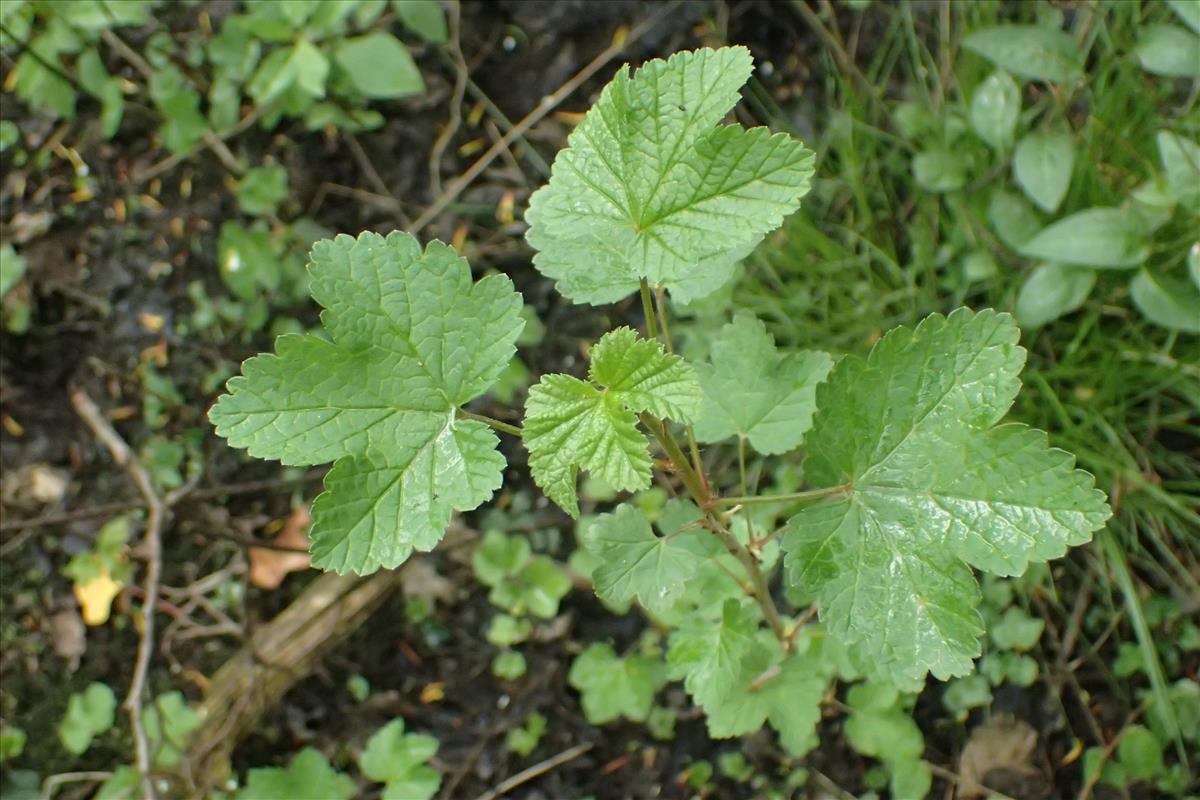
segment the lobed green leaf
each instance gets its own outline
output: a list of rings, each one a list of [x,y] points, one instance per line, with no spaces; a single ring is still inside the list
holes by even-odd
[[[429,550],[440,540],[453,512],[476,508],[500,486],[504,459],[496,451],[497,437],[480,422],[458,419],[457,408],[486,392],[512,357],[521,328],[520,299],[507,278],[496,274],[473,283],[468,263],[447,246],[433,241],[423,253],[414,237],[396,232],[386,238],[367,232],[355,239],[344,235],[314,245],[309,268],[312,295],[324,308],[321,318],[328,339],[313,334],[281,336],[274,353],[249,359],[208,414],[218,434],[257,457],[277,459],[288,465],[336,462],[313,509],[313,565],[335,571],[364,573],[401,564],[414,549]]]

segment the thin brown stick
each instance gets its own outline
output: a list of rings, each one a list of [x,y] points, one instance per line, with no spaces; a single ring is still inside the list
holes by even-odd
[[[450,142],[461,125],[462,109],[468,76],[468,68],[461,47],[460,31],[461,27],[461,8],[459,0],[453,0],[447,13],[448,27],[448,48],[455,73],[455,82],[449,104],[449,119],[431,147],[428,166],[430,186],[433,193],[440,195],[443,190],[441,179],[441,161]]]
[[[593,743],[583,743],[574,746],[538,763],[507,779],[488,791],[480,795],[476,800],[492,800],[531,780],[579,757],[593,748]]]
[[[665,18],[676,11],[680,3],[676,0],[661,7],[657,13],[635,26],[626,36],[617,38],[604,50],[553,93],[542,98],[538,105],[496,142],[460,176],[454,180],[440,196],[407,229],[409,233],[416,234],[432,221],[472,183],[496,157],[533,126],[547,115],[591,77],[625,49],[627,45],[641,38]]]
[[[105,781],[112,776],[112,772],[100,771],[79,771],[54,774],[49,776],[43,781],[41,794],[42,800],[52,800],[57,787],[69,783],[88,781],[95,782]]]
[[[154,613],[157,606],[161,573],[161,532],[167,508],[155,490],[149,474],[122,437],[115,430],[89,395],[82,388],[71,392],[71,402],[77,413],[97,438],[109,451],[114,461],[123,468],[144,499],[148,513],[143,540],[147,569],[144,582],[143,621],[135,665],[128,694],[124,702],[134,735],[137,766],[141,775],[143,795],[148,800],[157,800],[151,773],[151,759],[148,739],[142,723],[142,698],[154,643]]]

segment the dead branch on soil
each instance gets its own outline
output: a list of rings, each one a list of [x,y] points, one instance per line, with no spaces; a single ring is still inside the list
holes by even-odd
[[[147,568],[144,584],[143,619],[135,665],[124,707],[128,712],[135,741],[136,763],[141,776],[143,795],[148,800],[155,800],[156,795],[151,774],[152,765],[148,739],[142,723],[142,697],[154,642],[154,613],[158,603],[161,568],[161,532],[168,506],[155,490],[148,472],[87,393],[82,388],[71,391],[71,401],[77,413],[97,438],[109,451],[114,461],[123,468],[144,499],[147,510],[147,518],[143,539],[143,547]]]
[[[191,783],[187,788],[188,797],[202,798],[229,774],[231,755],[236,744],[268,709],[278,703],[294,684],[306,676],[326,654],[337,647],[366,620],[401,583],[397,572],[386,570],[365,578],[354,575],[321,574],[290,606],[255,633],[248,643],[219,669],[213,677],[200,710],[203,721],[191,737],[184,763],[190,767]]]

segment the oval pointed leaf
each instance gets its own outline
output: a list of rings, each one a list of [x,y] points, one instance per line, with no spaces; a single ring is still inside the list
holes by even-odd
[[[1053,213],[1058,209],[1068,189],[1074,163],[1074,143],[1069,133],[1062,131],[1049,132],[1034,132],[1023,137],[1016,147],[1013,162],[1013,177],[1029,198],[1045,211]]]
[[[1033,236],[1018,249],[1026,257],[1060,263],[1103,268],[1131,268],[1141,265],[1149,255],[1149,248],[1139,223],[1135,216],[1119,208],[1091,208],[1071,215],[1052,223]]]
[[[1134,304],[1145,318],[1156,324],[1169,329],[1200,335],[1200,289],[1186,281],[1163,275],[1156,275],[1142,269],[1130,284],[1131,296]]]
[[[1027,79],[1061,83],[1072,82],[1082,76],[1083,55],[1070,35],[1062,31],[1035,25],[1002,25],[983,29],[970,34],[963,42],[966,47],[980,54],[997,66],[1014,75]]]
[[[1020,88],[1010,75],[1003,70],[997,70],[980,85],[971,100],[970,113],[971,124],[977,135],[997,151],[1006,151],[1012,144],[1021,106]]]
[[[1134,50],[1141,65],[1148,72],[1166,77],[1191,78],[1200,76],[1200,37],[1177,25],[1157,24],[1143,26]]]
[[[1097,278],[1095,270],[1084,267],[1076,267],[1054,264],[1044,264],[1037,267],[1025,281],[1019,292],[1016,304],[1016,318],[1021,325],[1028,328],[1036,328],[1076,310],[1083,305],[1095,284]]]

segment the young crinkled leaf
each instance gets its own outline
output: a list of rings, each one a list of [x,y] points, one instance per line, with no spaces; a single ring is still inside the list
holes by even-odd
[[[324,798],[331,800],[348,800],[356,794],[356,785],[351,777],[335,770],[321,753],[314,748],[308,747],[298,753],[286,768],[271,767],[249,769],[245,786],[234,796],[234,800],[292,800],[303,797]]]
[[[846,357],[818,391],[818,411],[806,443],[805,477],[816,487],[843,488],[793,516],[783,539],[788,590],[797,601],[816,601],[830,631],[899,685],[919,684],[927,671],[942,679],[969,672],[980,647],[979,588],[970,566],[1000,575],[1021,575],[1031,561],[1045,561],[1063,555],[1068,546],[1085,543],[1111,514],[1091,475],[1073,468],[1073,456],[1048,446],[1045,433],[1019,424],[996,425],[1014,400],[1025,355],[1017,343],[1019,332],[1009,315],[960,309],[947,318],[933,314],[914,329],[901,327],[884,336],[866,359]]]
[[[277,459],[290,466],[336,461],[313,508],[312,565],[332,571],[365,573],[400,565],[414,549],[428,551],[439,542],[453,512],[477,508],[500,486],[504,459],[496,450],[497,438],[483,423],[457,418],[458,408],[487,391],[512,356],[521,327],[521,299],[506,276],[492,275],[472,284],[468,263],[445,244],[432,241],[423,253],[412,235],[364,233],[356,239],[344,235],[314,245],[309,268],[312,295],[324,308],[321,318],[327,335],[284,335],[277,340],[275,353],[249,359],[209,414],[218,434],[257,457]]]
[[[764,325],[749,312],[739,312],[733,321],[722,328],[712,347],[711,362],[699,364],[696,369],[705,399],[695,427],[697,438],[705,442],[717,442],[735,435],[746,437],[757,452],[764,454],[784,453],[798,446],[809,427],[815,408],[816,387],[826,376],[834,363],[827,353],[813,351],[785,354],[779,352]]]
[[[750,52],[742,46],[677,53],[667,60],[648,61],[631,76],[628,64],[621,69],[568,139],[569,147],[557,155],[549,184],[533,194],[527,214],[529,243],[536,249],[535,267],[556,281],[559,292],[579,303],[613,302],[637,290],[641,279],[668,287],[676,298],[686,301],[710,294],[729,278],[736,263],[798,206],[813,172],[813,154],[794,138],[762,128],[744,129],[739,125],[716,126],[739,100],[739,90],[754,69]]]
[[[655,615],[669,610],[680,598],[688,581],[705,559],[721,550],[709,533],[696,528],[682,527],[655,535],[645,514],[635,506],[623,504],[614,513],[600,515],[593,521],[584,537],[584,547],[600,560],[592,575],[593,587],[598,597],[616,606],[626,605],[636,597],[643,607]]]
[[[588,382],[563,374],[546,375],[528,392],[522,439],[530,454],[529,464],[535,481],[548,497],[574,517],[578,516],[576,476],[580,467],[603,479],[614,489],[636,491],[650,486],[651,460],[645,435],[637,429],[637,413],[645,412],[659,418],[690,424],[699,410],[701,395],[694,370],[679,357],[665,352],[658,342],[639,338],[631,328],[621,327],[604,335],[592,350]]]

